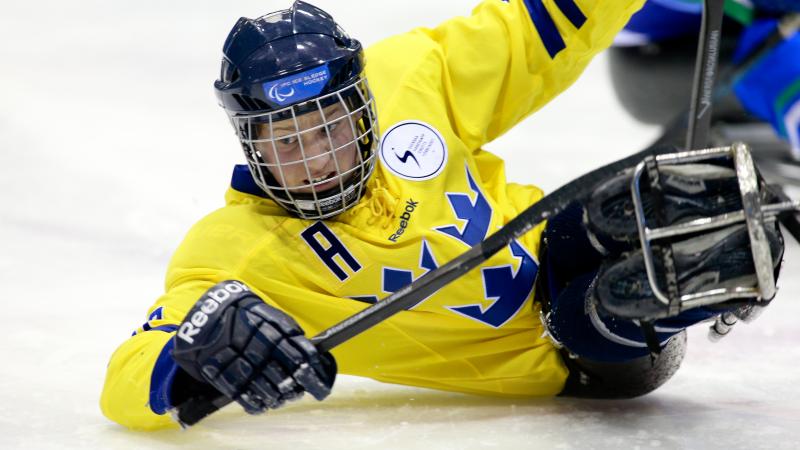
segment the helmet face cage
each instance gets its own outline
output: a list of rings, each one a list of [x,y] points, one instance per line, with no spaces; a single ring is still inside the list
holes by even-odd
[[[374,167],[375,150],[379,131],[374,101],[363,74],[352,83],[338,90],[288,107],[267,112],[228,114],[241,142],[250,170],[257,185],[282,207],[303,219],[323,219],[339,214],[356,204],[362,196],[367,181]]]

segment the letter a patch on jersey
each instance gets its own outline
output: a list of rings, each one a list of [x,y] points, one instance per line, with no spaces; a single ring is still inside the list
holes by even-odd
[[[513,241],[510,245],[510,249],[513,255],[519,259],[520,263],[516,273],[510,265],[482,268],[485,298],[492,302],[488,306],[484,303],[461,306],[452,306],[447,308],[454,312],[492,327],[498,328],[505,324],[519,312],[526,300],[531,294],[538,269],[538,265],[531,255],[517,242]]]
[[[359,271],[362,267],[355,257],[346,247],[333,231],[326,226],[322,221],[318,221],[300,233],[303,239],[311,249],[336,277],[341,281],[345,281],[349,276],[338,260],[334,258],[338,255],[341,261],[354,273]]]

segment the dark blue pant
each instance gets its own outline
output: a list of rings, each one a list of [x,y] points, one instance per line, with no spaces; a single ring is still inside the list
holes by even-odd
[[[539,298],[543,300],[548,314],[548,332],[572,354],[600,362],[623,362],[650,355],[640,325],[632,320],[616,318],[599,309],[593,302],[587,301],[587,294],[604,257],[590,242],[582,222],[582,210],[579,205],[575,204],[550,220],[544,234],[546,245],[542,260],[542,276],[546,278],[539,286]],[[658,320],[654,323],[657,338],[663,347],[671,338],[691,325],[714,316],[717,312],[710,312],[701,308],[682,312],[676,317]]]

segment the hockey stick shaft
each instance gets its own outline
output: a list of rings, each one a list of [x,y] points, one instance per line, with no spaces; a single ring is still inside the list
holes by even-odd
[[[636,164],[646,157],[657,152],[652,147],[594,170],[564,185],[526,209],[496,232],[461,255],[442,266],[429,272],[410,284],[350,317],[320,333],[311,339],[320,351],[328,351],[401,311],[410,308],[487,260],[514,240],[557,213],[577,199],[586,196],[595,185],[622,170]]]
[[[689,115],[689,119],[686,143],[687,150],[704,148],[708,146],[710,130],[714,85],[717,74],[724,8],[724,0],[704,0],[701,29],[699,38],[695,71]]]
[[[311,339],[320,352],[326,352],[382,322],[399,312],[410,308],[487,260],[504,248],[514,240],[549,218],[557,214],[575,200],[588,195],[595,185],[620,171],[636,164],[646,157],[657,153],[656,147],[652,146],[637,153],[592,171],[567,183],[529,207],[497,231],[459,256],[442,266],[429,272],[415,281],[372,305],[323,331]],[[221,395],[213,399],[194,398],[178,406],[175,418],[184,427],[190,427],[233,400]]]

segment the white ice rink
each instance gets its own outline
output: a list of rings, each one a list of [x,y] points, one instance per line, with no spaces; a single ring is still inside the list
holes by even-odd
[[[0,449],[262,449],[529,448],[555,449],[620,448],[800,448],[800,248],[789,242],[777,299],[754,324],[740,325],[718,345],[707,342],[705,324],[691,329],[688,355],[678,375],[656,393],[631,401],[585,401],[566,399],[511,401],[396,386],[341,376],[331,397],[322,403],[308,399],[259,417],[245,416],[234,405],[186,432],[131,433],[103,417],[97,403],[111,352],[145,320],[146,310],[161,291],[167,260],[187,229],[199,218],[222,204],[232,165],[242,161],[239,146],[212,92],[224,37],[239,16],[252,17],[290,5],[290,0],[222,2],[140,0],[131,2],[45,0],[34,2],[5,2],[0,15],[0,293],[4,310],[0,315]],[[549,191],[573,177],[645,146],[657,133],[634,122],[618,106],[611,91],[605,59],[600,57],[573,88],[489,147],[508,159],[509,179],[537,184]],[[317,0],[317,4],[332,13],[348,31],[369,45],[384,36],[468,13],[474,1],[351,1]]]

